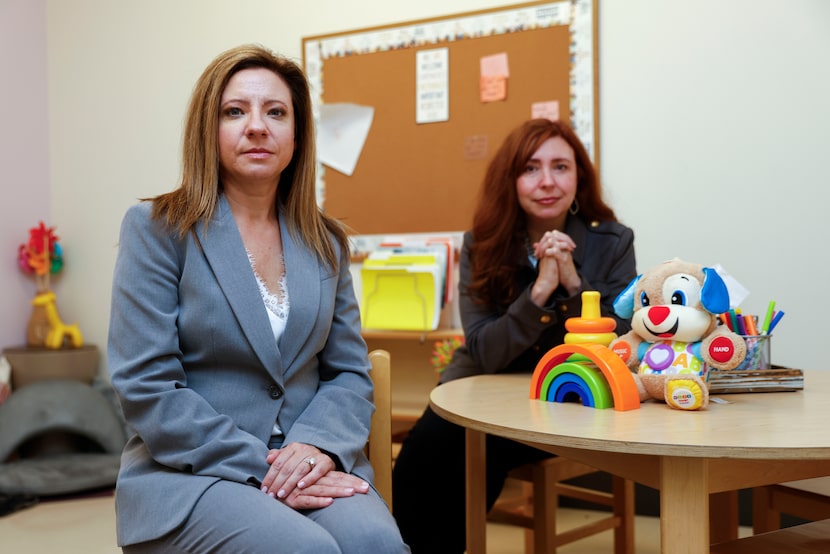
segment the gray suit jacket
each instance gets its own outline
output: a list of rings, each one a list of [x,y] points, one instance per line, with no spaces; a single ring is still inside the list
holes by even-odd
[[[373,482],[373,472],[364,452],[373,406],[366,345],[360,334],[359,308],[354,295],[347,251],[341,251],[339,267],[328,268],[285,227],[285,217],[280,218],[284,255],[291,306],[287,326],[278,343],[274,340],[268,316],[232,213],[223,195],[211,223],[180,239],[174,230],[151,218],[149,201],[130,207],[123,220],[114,277],[108,347],[108,365],[113,385],[133,434],[124,449],[116,493],[118,544],[132,544],[160,537],[182,523],[204,490],[220,479],[258,486],[267,471],[267,446],[275,420],[286,435],[284,441],[309,443],[330,454],[341,469]]]

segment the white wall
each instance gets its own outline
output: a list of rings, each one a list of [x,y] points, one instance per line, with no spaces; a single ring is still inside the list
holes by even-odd
[[[821,240],[830,235],[830,223],[823,215],[827,178],[823,163],[830,145],[830,72],[826,70],[830,46],[830,3],[823,0],[697,0],[602,0],[600,6],[600,140],[601,170],[608,194],[620,217],[635,229],[640,269],[674,256],[704,263],[721,263],[752,292],[743,309],[758,312],[773,298],[787,314],[773,342],[773,362],[798,367],[822,367],[819,313],[828,312],[828,299],[811,283],[827,281],[830,264]],[[137,199],[171,189],[178,178],[180,129],[189,92],[202,68],[221,50],[245,42],[258,42],[300,60],[302,37],[506,5],[502,2],[481,0],[361,1],[359,12],[343,0],[309,0],[302,2],[199,0],[47,0],[49,155],[51,166],[51,224],[56,225],[67,253],[67,268],[57,297],[64,320],[79,321],[89,343],[106,344],[110,284],[119,223],[125,209]],[[24,326],[29,312],[18,304],[2,316],[0,346],[20,341],[7,333],[10,326]],[[1,270],[0,289],[30,293],[19,272]],[[0,146],[18,134],[4,123],[0,128]],[[29,53],[0,50],[0,64]],[[6,198],[16,185],[0,177]],[[15,210],[3,200],[0,220]],[[29,0],[0,0],[2,8]],[[17,24],[1,21],[0,35]],[[15,254],[4,244],[7,261]],[[23,104],[28,115],[38,107]]]
[[[16,265],[17,248],[29,240],[29,230],[41,221],[50,226],[51,210],[48,119],[46,9],[46,0],[0,0],[0,144],[0,348],[24,344],[26,337],[26,327],[31,311],[31,304],[36,288],[33,278],[24,274]],[[60,290],[61,274],[54,283],[56,292]],[[62,239],[59,228],[56,233]]]
[[[772,362],[801,368],[825,366],[822,322],[830,310],[830,301],[820,287],[830,281],[830,261],[824,241],[830,236],[830,219],[826,216],[829,176],[826,164],[830,147],[830,3],[823,0],[710,0],[686,1],[606,0],[600,4],[600,76],[601,160],[604,182],[619,216],[634,227],[640,270],[673,256],[708,264],[720,263],[750,291],[743,312],[762,313],[771,298],[786,314],[772,341]]]

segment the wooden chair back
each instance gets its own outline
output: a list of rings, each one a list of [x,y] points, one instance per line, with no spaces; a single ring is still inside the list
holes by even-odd
[[[371,419],[371,425],[368,446],[368,456],[375,472],[375,485],[391,510],[392,502],[392,465],[391,406],[391,357],[388,351],[378,349],[369,352],[369,359],[372,367],[371,374],[374,385],[374,395],[375,411]]]

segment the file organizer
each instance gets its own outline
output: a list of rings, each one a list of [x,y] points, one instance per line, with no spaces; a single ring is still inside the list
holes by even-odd
[[[393,237],[385,238],[379,245],[377,251],[390,251],[396,253],[433,253],[438,257],[436,261],[444,267],[444,291],[442,301],[442,307],[452,301],[454,284],[453,273],[455,265],[454,249],[452,239],[444,236],[435,236],[417,239],[408,237]]]
[[[447,290],[445,282],[448,262],[445,249],[442,245],[403,247],[382,247],[370,254],[361,267],[362,292],[361,297],[361,314],[363,327],[373,329],[427,331],[437,329]]]

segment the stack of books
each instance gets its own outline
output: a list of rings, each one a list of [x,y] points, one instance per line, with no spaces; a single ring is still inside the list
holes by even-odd
[[[708,383],[710,394],[717,394],[761,392],[775,392],[804,390],[804,379],[802,370],[781,367],[773,365],[770,369],[748,370],[710,370]]]

